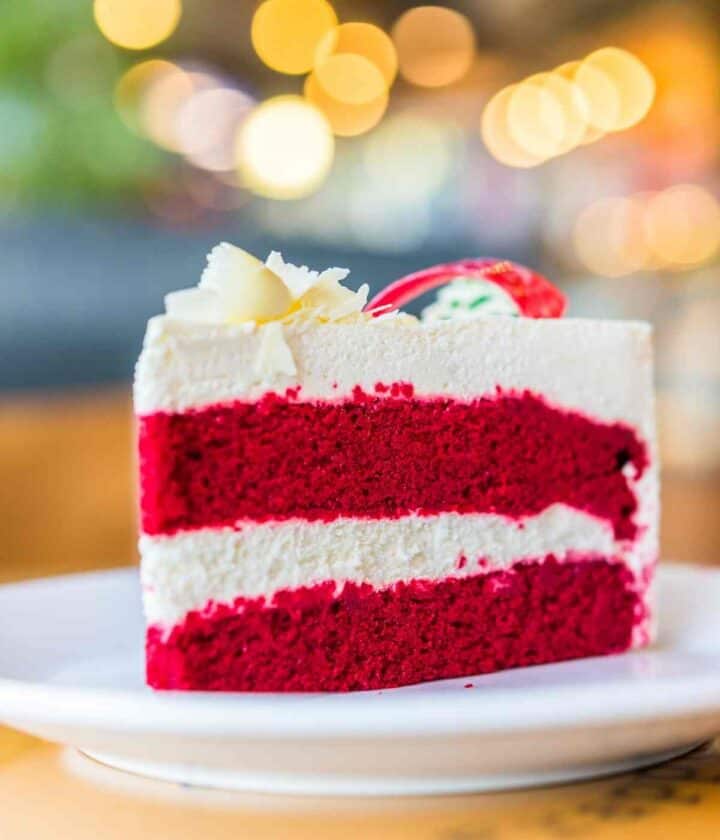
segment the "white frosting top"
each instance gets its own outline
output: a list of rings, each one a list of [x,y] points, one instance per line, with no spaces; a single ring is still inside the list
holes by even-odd
[[[301,387],[301,399],[339,399],[351,394],[355,385],[372,394],[376,383],[411,382],[418,396],[446,395],[465,400],[493,394],[497,388],[534,391],[557,405],[585,412],[600,420],[629,422],[648,439],[653,433],[651,329],[646,324],[615,321],[564,319],[489,318],[466,321],[446,321],[432,325],[401,317],[390,320],[379,318],[322,323],[315,320],[299,320],[286,324],[199,324],[160,315],[149,322],[142,354],[136,368],[135,407],[139,415],[160,410],[174,411],[237,399],[256,400],[269,391],[282,393],[288,388]],[[280,331],[290,355],[280,351],[275,333]]]

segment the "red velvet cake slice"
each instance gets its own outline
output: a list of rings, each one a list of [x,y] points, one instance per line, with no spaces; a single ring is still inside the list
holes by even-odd
[[[367,288],[354,293],[340,284],[348,272],[334,268],[320,274],[287,264],[274,252],[265,264],[225,243],[213,250],[199,287],[168,296],[166,314],[150,320],[136,375],[135,398],[139,427],[142,580],[147,621],[147,680],[157,689],[261,691],[337,691],[376,689],[622,651],[648,643],[654,631],[650,587],[657,554],[658,511],[650,327],[640,323],[557,318],[565,303],[547,281],[508,263],[469,261],[408,278],[364,312]],[[420,320],[394,311],[393,306],[439,282],[443,269],[450,281]]]

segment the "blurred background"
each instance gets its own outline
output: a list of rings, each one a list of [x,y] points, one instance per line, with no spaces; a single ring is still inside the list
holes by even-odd
[[[367,281],[374,291],[409,270],[462,256],[505,256],[535,266],[566,289],[575,316],[648,319],[656,326],[658,405],[664,473],[664,556],[689,562],[720,562],[720,40],[720,4],[711,0],[473,0],[433,7],[385,0],[8,0],[0,6],[0,472],[0,578],[7,579],[133,562],[135,534],[129,386],[146,319],[161,310],[164,293],[197,283],[209,247],[226,238],[263,257],[272,247],[297,264],[349,266],[354,285]]]

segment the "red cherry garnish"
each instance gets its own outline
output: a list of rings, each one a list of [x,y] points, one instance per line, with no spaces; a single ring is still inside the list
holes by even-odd
[[[566,307],[566,297],[543,276],[520,264],[488,258],[461,260],[424,269],[396,280],[375,296],[365,307],[365,311],[379,315],[390,310],[398,309],[426,292],[443,285],[458,277],[478,277],[497,284],[515,300],[523,316],[531,318],[558,318],[564,314]]]

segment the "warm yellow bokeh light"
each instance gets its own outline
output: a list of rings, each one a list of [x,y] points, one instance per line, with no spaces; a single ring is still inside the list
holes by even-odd
[[[116,108],[122,120],[134,131],[145,136],[164,149],[175,152],[179,150],[176,128],[177,116],[182,107],[196,91],[211,84],[211,79],[203,74],[188,72],[171,62],[153,59],[136,64],[121,77],[116,86],[114,99]]]
[[[702,187],[690,184],[672,187],[657,194],[649,201],[645,217],[645,231],[650,248],[663,261],[672,266],[687,266],[702,263],[714,256],[720,249],[720,205],[715,197]]]
[[[538,73],[498,93],[485,108],[482,121],[482,135],[492,155],[509,166],[528,167],[565,153],[580,145],[594,142],[609,132],[623,130],[638,122],[648,112],[654,96],[654,82],[646,67],[628,52],[615,48],[604,48],[593,53],[584,61],[567,62],[549,73]]]
[[[142,133],[142,127],[140,121],[140,113],[141,102],[147,90],[153,82],[165,75],[171,74],[178,68],[169,61],[155,59],[151,59],[132,66],[121,76],[116,85],[114,95],[114,103],[119,115],[125,124],[135,132]]]
[[[604,70],[582,61],[575,74],[575,83],[580,89],[588,104],[588,121],[590,125],[600,132],[605,133],[615,130],[620,120],[621,106],[619,91],[614,81]]]
[[[645,232],[645,222],[648,204],[654,193],[649,192],[642,192],[628,196],[624,203],[622,213],[617,216],[612,233],[614,237],[611,242],[619,259],[624,265],[624,273],[629,274],[638,271],[661,268],[649,245]]]
[[[180,20],[182,12],[181,0],[94,0],[94,15],[97,26],[105,37],[115,45],[128,49],[137,50],[148,49],[166,40],[175,30]]]
[[[357,105],[349,104],[330,97],[318,82],[314,73],[307,77],[304,88],[305,98],[322,111],[329,123],[334,134],[338,136],[356,136],[364,133],[375,127],[380,121],[385,113],[388,103],[388,95],[384,92],[376,101]]]
[[[667,264],[653,249],[647,233],[647,219],[650,202],[655,198],[657,192],[649,190],[639,192],[629,196],[629,200],[633,206],[631,235],[633,240],[633,246],[638,253],[642,253],[642,271],[659,270],[665,268]]]
[[[519,144],[510,132],[508,122],[509,106],[519,85],[511,85],[498,92],[487,104],[484,109],[481,121],[481,135],[486,146],[491,155],[500,162],[510,167],[526,168],[535,166],[543,162],[546,158],[540,155],[533,154]]]
[[[366,23],[353,22],[340,25],[331,30],[321,41],[316,52],[316,67],[332,55],[347,53],[362,56],[367,59],[380,70],[388,88],[392,85],[397,72],[398,62],[395,46],[389,36],[379,27]]]
[[[578,142],[579,146],[595,142],[604,136],[606,132],[591,123],[590,119],[591,111],[591,104],[586,94],[577,82],[576,77],[577,73],[583,62],[577,60],[565,63],[556,68],[552,71],[554,75],[563,77],[573,85],[576,95],[582,103],[581,107],[585,124],[584,132],[582,137]]]
[[[625,50],[613,47],[608,47],[596,51],[589,55],[583,63],[585,68],[591,68],[600,72],[610,79],[615,89],[618,101],[617,113],[611,129],[617,131],[626,129],[636,124],[646,116],[653,102],[655,93],[655,82],[648,68],[637,58]],[[584,71],[580,69],[577,73],[582,77]]]
[[[649,254],[643,238],[643,221],[644,209],[643,202],[625,197],[611,197],[598,200],[583,211],[578,218],[573,233],[573,238],[576,254],[585,267],[595,274],[607,277],[619,277],[642,269],[648,266]]]
[[[285,74],[298,75],[309,72],[314,66],[316,52],[321,42],[337,24],[337,17],[331,5],[325,0],[266,0],[257,9],[252,20],[251,37],[254,48],[263,62],[272,69]]]
[[[277,199],[298,198],[309,194],[319,187],[328,174],[334,157],[334,141],[330,125],[320,110],[298,96],[280,96],[268,100],[255,108],[241,125],[236,142],[236,159],[244,185],[259,195]]]
[[[619,276],[642,270],[681,270],[706,262],[720,251],[720,204],[714,196],[698,185],[682,184],[657,192],[642,192],[626,197],[609,197],[595,202],[581,213],[576,223],[573,237],[577,256],[586,267],[598,275]]]
[[[580,213],[573,230],[573,241],[576,254],[581,263],[595,275],[613,277],[620,276],[625,273],[624,265],[617,257],[615,250],[610,247],[610,241],[613,237],[613,227],[617,228],[616,219],[622,217],[626,208],[624,199],[617,197],[599,199]]]
[[[475,36],[470,20],[459,12],[441,6],[418,6],[403,13],[393,27],[392,35],[398,54],[400,72],[406,80],[416,85],[426,87],[441,87],[457,81],[467,73],[475,56]]]
[[[527,81],[534,81],[542,86],[555,100],[562,109],[564,121],[564,130],[563,135],[555,151],[556,155],[570,151],[582,142],[586,135],[588,126],[589,106],[579,87],[571,80],[556,72],[535,74]]]
[[[383,96],[387,89],[385,78],[377,66],[363,56],[347,53],[333,54],[318,64],[314,72],[317,82],[330,97],[340,102],[355,105],[371,103]]]
[[[550,88],[542,84],[542,79],[532,77],[515,86],[510,97],[507,112],[507,125],[509,134],[516,143],[531,156],[539,158],[548,158],[558,153],[562,146],[567,129],[563,106]]]
[[[156,144],[170,151],[179,151],[179,143],[177,133],[177,117],[181,108],[192,95],[196,88],[192,75],[172,63],[167,71],[159,74],[150,80],[145,89],[139,104],[139,120],[142,132]]]

